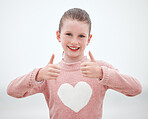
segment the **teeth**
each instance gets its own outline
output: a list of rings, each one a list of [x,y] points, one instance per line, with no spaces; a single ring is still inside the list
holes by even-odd
[[[70,49],[75,50],[79,49],[79,47],[77,48],[75,48],[68,46]]]

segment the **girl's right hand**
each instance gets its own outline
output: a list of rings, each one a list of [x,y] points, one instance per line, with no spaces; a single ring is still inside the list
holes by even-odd
[[[48,64],[44,67],[40,69],[36,77],[36,81],[49,80],[53,80],[57,78],[59,76],[60,72],[60,67],[58,65],[54,64],[53,65],[54,56],[55,58],[54,54],[53,54]]]

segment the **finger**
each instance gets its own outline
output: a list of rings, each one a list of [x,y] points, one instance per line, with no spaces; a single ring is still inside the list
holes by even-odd
[[[53,64],[53,61],[55,56],[56,55],[52,54],[51,58],[48,64]]]
[[[86,67],[81,67],[81,69],[80,67],[81,71],[85,71],[89,69]]]
[[[56,77],[48,77],[47,81],[48,80],[56,80],[58,78]]]
[[[88,77],[87,74],[83,74],[82,73],[83,77]]]
[[[49,68],[48,71],[52,73],[52,72],[55,73],[60,73],[61,70],[54,68]]]
[[[82,73],[83,77],[93,78],[91,75],[87,74],[83,74]]]
[[[81,71],[83,75],[84,74],[89,74],[91,72],[87,71]]]
[[[49,65],[53,68],[56,69],[61,70],[61,67],[57,65],[51,64],[53,65]]]
[[[95,60],[91,52],[89,50],[89,55],[92,62],[95,62]]]
[[[85,67],[90,65],[92,63],[88,62],[83,62],[81,65],[81,67]]]
[[[48,76],[53,77],[58,77],[59,75],[59,73],[49,73]]]

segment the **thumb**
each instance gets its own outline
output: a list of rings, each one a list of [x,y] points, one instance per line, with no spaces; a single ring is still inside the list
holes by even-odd
[[[89,50],[89,54],[91,61],[91,62],[95,62],[95,60],[91,52]]]
[[[52,54],[51,58],[48,64],[53,64],[53,61],[55,56],[56,55]]]

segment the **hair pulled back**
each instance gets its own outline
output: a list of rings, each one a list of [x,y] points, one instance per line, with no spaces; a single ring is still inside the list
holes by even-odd
[[[74,8],[70,9],[64,13],[60,21],[59,26],[59,32],[61,32],[61,29],[63,25],[65,20],[68,19],[70,19],[84,22],[88,24],[89,26],[89,33],[90,35],[91,27],[91,20],[88,13],[86,11],[79,8]]]

